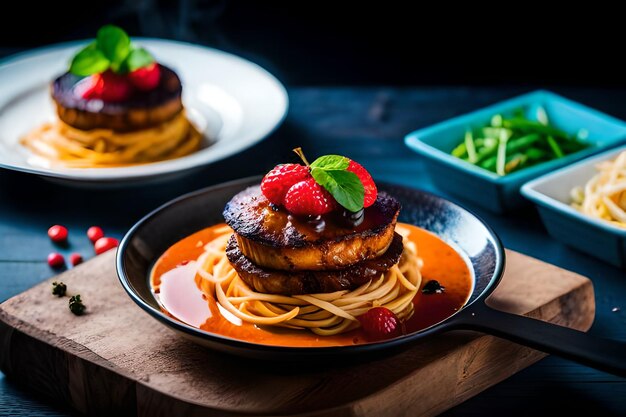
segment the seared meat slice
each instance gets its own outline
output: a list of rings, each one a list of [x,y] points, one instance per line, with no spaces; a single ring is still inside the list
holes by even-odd
[[[263,293],[290,295],[325,293],[349,289],[354,289],[370,280],[378,277],[398,262],[403,252],[402,236],[394,232],[391,244],[386,252],[377,258],[366,260],[341,270],[321,271],[289,271],[268,269],[258,266],[244,255],[239,249],[235,235],[231,236],[226,249],[227,256],[231,264],[245,283],[256,291]]]
[[[381,255],[386,252],[391,243],[400,206],[399,202],[384,192],[379,193],[377,201],[371,206],[364,209],[359,223],[349,219],[340,212],[335,212],[314,218],[305,218],[293,216],[282,208],[271,205],[261,192],[259,185],[247,189],[234,196],[226,206],[224,212],[225,221],[235,231],[239,250],[248,258],[261,267],[290,271],[301,270],[338,270]]]
[[[65,123],[80,130],[107,129],[121,132],[138,130],[153,127],[173,118],[183,109],[181,97],[182,89],[181,81],[175,72],[168,68],[160,65],[161,77],[159,84],[153,91],[136,91],[125,102],[105,102],[98,100],[87,100],[79,96],[74,90],[81,77],[68,73],[63,74],[52,82],[52,97],[56,105],[58,117]]]

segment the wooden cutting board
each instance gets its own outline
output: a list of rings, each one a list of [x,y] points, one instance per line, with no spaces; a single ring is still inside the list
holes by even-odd
[[[70,293],[80,292],[89,312],[79,318],[69,313],[68,299],[51,296],[51,279],[0,304],[0,368],[12,378],[38,392],[92,415],[186,416],[293,415],[322,416],[403,415],[434,415],[454,406],[542,358],[544,354],[497,338],[472,332],[453,332],[428,339],[402,352],[364,363],[314,365],[249,361],[212,352],[182,338],[147,315],[127,297],[116,277],[113,252],[109,252],[55,278],[66,283]],[[595,306],[591,280],[509,250],[507,271],[499,288],[490,298],[490,306],[513,313],[523,314],[586,331],[593,322]]]

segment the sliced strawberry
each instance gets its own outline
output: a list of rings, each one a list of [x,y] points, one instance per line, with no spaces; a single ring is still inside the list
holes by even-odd
[[[364,314],[358,317],[362,328],[367,338],[372,341],[378,341],[392,338],[400,336],[402,334],[401,323],[395,314],[390,310],[384,307],[375,307],[370,309]]]
[[[134,86],[140,90],[147,91],[151,90],[155,88],[159,85],[161,72],[160,71],[160,65],[155,62],[145,67],[139,68],[129,73],[128,77],[130,81]]]
[[[281,164],[283,165],[278,165],[267,174],[266,174],[261,183],[261,191],[268,200],[274,204],[279,205],[283,205],[284,199],[287,192],[293,185],[305,179],[310,178],[309,169],[303,165],[295,164]]]
[[[325,214],[330,212],[336,207],[336,203],[331,194],[327,191],[312,178],[308,178],[293,185],[287,192],[284,199],[284,205],[287,210],[293,214],[298,215],[308,215],[315,216]]]
[[[375,184],[373,179],[367,170],[361,165],[355,161],[351,160],[347,169],[349,171],[354,173],[359,178],[363,185],[365,190],[364,203],[364,207],[366,208],[374,204],[377,198],[377,188]]]

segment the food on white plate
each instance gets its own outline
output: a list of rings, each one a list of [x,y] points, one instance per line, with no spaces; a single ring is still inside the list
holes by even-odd
[[[202,143],[202,135],[188,119],[181,99],[182,85],[178,75],[170,68],[156,61],[150,52],[133,44],[127,34],[118,27],[107,25],[98,30],[97,38],[74,56],[68,71],[54,80],[51,85],[51,95],[56,107],[57,119],[37,127],[23,137],[20,142],[36,156],[30,160],[39,165],[78,168],[101,168],[123,166],[161,161],[184,156],[197,151]]]

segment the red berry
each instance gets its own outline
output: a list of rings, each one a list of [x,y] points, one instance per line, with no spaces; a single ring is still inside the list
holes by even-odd
[[[76,85],[75,90],[77,94],[86,99],[100,99],[109,102],[118,102],[123,101],[129,98],[132,92],[133,87],[125,75],[114,73],[111,69],[99,74],[95,74],[83,80]]]
[[[365,168],[361,165],[355,161],[351,160],[347,169],[349,171],[355,173],[362,183],[364,187],[365,191],[364,202],[364,207],[368,207],[375,203],[377,196],[377,188],[371,176]]]
[[[51,240],[56,243],[62,243],[66,241],[68,236],[68,232],[67,228],[61,225],[54,225],[48,229],[48,235]]]
[[[117,102],[126,100],[130,95],[132,91],[132,86],[124,76],[108,70],[106,72],[92,75],[82,80],[76,85],[75,90],[78,95],[88,100],[97,99],[109,102]]]
[[[63,266],[65,262],[63,257],[60,253],[54,252],[53,252],[48,255],[47,260],[49,266],[53,268],[59,268]]]
[[[284,199],[284,206],[290,212],[297,215],[308,215],[315,216],[325,214],[331,212],[335,207],[335,201],[329,192],[317,183],[313,178],[308,178],[293,185],[287,192]]]
[[[94,243],[99,239],[104,236],[104,232],[101,227],[95,226],[91,226],[87,231],[87,235],[89,239],[92,243]]]
[[[93,74],[93,75],[86,77],[78,82],[75,86],[74,89],[75,94],[83,98],[88,100],[93,99],[102,99],[102,92],[104,84],[103,80],[100,74]]]
[[[108,237],[102,237],[96,241],[94,245],[95,252],[98,256],[99,255],[109,250],[118,246],[118,240],[114,238]]]
[[[74,266],[75,266],[83,262],[83,260],[82,256],[78,253],[72,253],[70,256],[70,263]]]
[[[392,311],[384,307],[375,307],[370,309],[364,314],[358,317],[365,334],[369,340],[376,341],[393,338],[401,335],[402,334],[400,321]]]
[[[131,83],[137,88],[144,91],[148,91],[153,89],[157,87],[159,83],[160,79],[160,65],[154,62],[149,65],[135,70],[129,73],[128,77]]]
[[[310,177],[309,168],[302,165],[296,164],[282,164],[275,167],[267,174],[266,174],[261,183],[261,190],[267,199],[272,203],[278,205],[283,205],[285,196],[288,190],[295,184]]]

